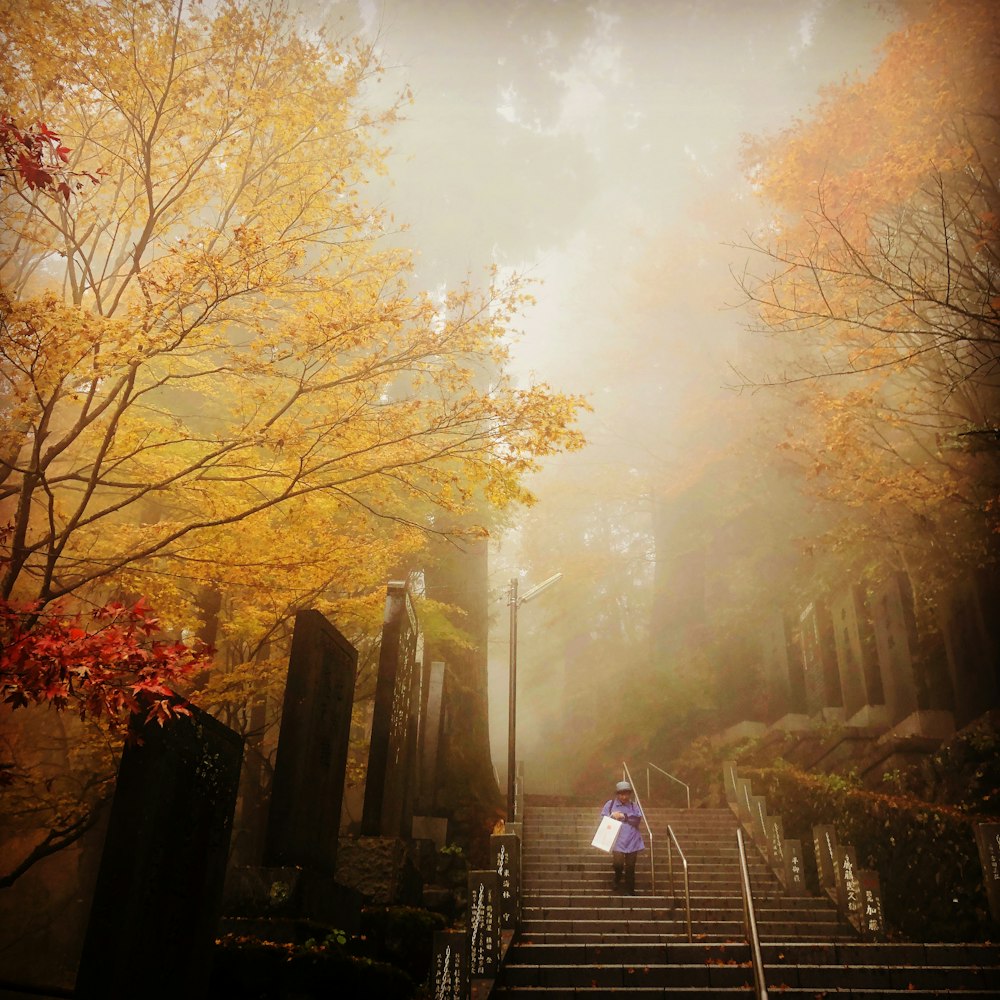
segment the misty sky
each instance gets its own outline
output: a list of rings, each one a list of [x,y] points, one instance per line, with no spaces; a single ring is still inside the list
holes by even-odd
[[[525,318],[515,368],[525,376],[532,372],[560,389],[587,394],[595,410],[584,422],[592,447],[562,459],[538,482],[539,508],[566,512],[594,501],[584,488],[559,489],[559,467],[597,475],[618,464],[621,474],[602,477],[627,490],[630,468],[651,458],[667,471],[683,442],[670,428],[692,396],[724,391],[726,361],[735,349],[741,316],[729,306],[738,296],[729,268],[740,268],[740,252],[731,248],[760,216],[739,164],[743,135],[776,131],[809,112],[822,86],[874,68],[879,40],[893,27],[878,4],[859,0],[533,0],[299,0],[307,13],[341,31],[359,31],[376,43],[388,68],[386,88],[412,87],[415,102],[389,137],[392,186],[384,195],[389,208],[410,227],[404,239],[418,252],[418,282],[425,287],[453,284],[493,263],[531,275],[539,303]],[[530,746],[541,702],[558,702],[558,673],[537,663],[527,620],[519,648],[519,689],[554,695],[519,699],[519,731]],[[502,773],[506,757],[506,608],[498,599],[495,641],[491,641],[491,731],[495,760]],[[502,544],[490,573],[499,593],[513,572],[525,572],[525,588],[556,569],[543,551],[520,552],[516,533]],[[532,685],[532,668],[557,681]]]

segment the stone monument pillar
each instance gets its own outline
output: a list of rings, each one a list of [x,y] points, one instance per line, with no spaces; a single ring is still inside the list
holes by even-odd
[[[411,717],[420,704],[414,704],[414,675],[419,673],[417,662],[419,634],[418,622],[405,582],[393,581],[388,584],[383,625],[361,829],[362,835],[410,838],[413,806],[408,799],[408,790],[412,782],[411,742],[408,738]]]
[[[348,931],[359,927],[361,895],[336,881],[340,821],[350,732],[357,658],[357,651],[323,615],[312,609],[296,613],[270,801],[262,863],[231,868],[226,888],[226,918],[232,929],[238,929],[240,920],[264,918],[272,921],[275,940],[283,939],[281,927],[307,918],[329,923]]]
[[[839,665],[845,712],[848,720],[869,708],[864,721],[888,724],[882,680],[875,648],[875,638],[869,618],[867,606],[862,588],[855,585],[840,592],[831,600],[831,613],[837,661]]]
[[[126,745],[122,755],[100,869],[76,983],[77,1000],[133,1000],[138,994],[149,1000],[199,999],[206,996],[218,923],[243,752],[243,738],[207,714],[185,702],[191,716],[180,716],[161,727],[155,723],[136,726],[142,742]],[[151,970],[151,948],[161,957]]]

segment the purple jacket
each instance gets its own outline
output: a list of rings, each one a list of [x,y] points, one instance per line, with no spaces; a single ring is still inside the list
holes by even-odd
[[[602,816],[610,816],[613,811],[624,813],[626,817],[614,847],[615,852],[634,853],[643,850],[645,846],[639,827],[642,822],[642,812],[634,800],[624,804],[616,796],[605,804],[602,810]]]

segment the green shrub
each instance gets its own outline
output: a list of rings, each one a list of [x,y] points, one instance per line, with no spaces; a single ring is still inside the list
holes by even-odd
[[[301,947],[246,937],[227,935],[216,943],[210,989],[211,1000],[283,1000],[287,998],[323,1000],[333,996],[370,996],[388,1000],[409,1000],[415,993],[415,983],[406,973],[389,964],[349,954],[335,934],[321,944],[311,940]]]
[[[361,917],[361,930],[366,944],[365,951],[371,958],[393,964],[404,970],[415,982],[423,982],[428,976],[433,947],[433,936],[435,931],[444,929],[446,922],[442,915],[418,908],[399,906],[364,907]]]

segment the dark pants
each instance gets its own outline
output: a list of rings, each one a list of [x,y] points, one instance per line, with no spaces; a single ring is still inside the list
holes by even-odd
[[[637,852],[627,852],[613,851],[613,865],[616,883],[621,882],[624,877],[625,891],[631,894],[635,892],[635,871],[637,856]]]

